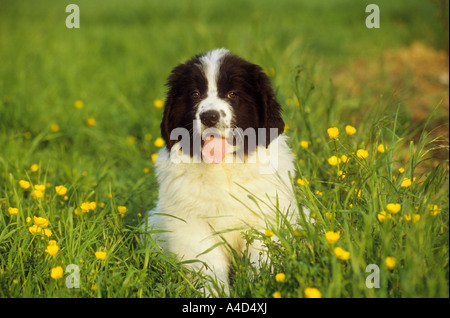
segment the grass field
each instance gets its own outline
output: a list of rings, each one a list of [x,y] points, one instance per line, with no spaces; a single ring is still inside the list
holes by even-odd
[[[80,7],[80,29],[66,29],[65,1],[4,1],[0,3],[0,297],[197,297],[205,278],[188,270],[172,256],[163,254],[157,246],[143,248],[140,225],[157,200],[158,187],[154,175],[153,159],[160,146],[157,142],[167,75],[175,65],[200,52],[223,46],[264,68],[272,80],[284,112],[287,134],[297,159],[298,173],[292,181],[299,204],[309,207],[317,220],[314,225],[300,221],[301,228],[279,228],[270,225],[265,238],[272,262],[253,279],[254,269],[246,259],[235,259],[231,297],[449,297],[449,199],[448,129],[448,81],[439,80],[440,73],[416,76],[415,68],[393,68],[388,57],[416,43],[448,61],[440,7],[434,1],[379,1],[381,28],[368,30],[365,25],[367,1],[333,0],[324,2],[311,0],[189,1],[74,1]],[[372,263],[379,267],[379,288],[368,288],[366,282],[376,281],[365,268]],[[78,266],[79,288],[67,288],[76,273],[71,264]],[[340,136],[332,140],[326,130],[337,126]],[[346,132],[347,124],[357,129],[353,135]],[[260,234],[248,232],[246,236],[250,241]],[[270,231],[280,238],[279,244],[271,239]],[[427,64],[438,59],[427,58]]]

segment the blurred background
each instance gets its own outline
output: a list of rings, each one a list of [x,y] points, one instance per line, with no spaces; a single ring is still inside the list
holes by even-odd
[[[342,122],[355,123],[372,108],[381,104],[395,112],[400,106],[402,123],[406,125],[423,122],[438,104],[432,125],[435,135],[448,137],[449,74],[448,41],[448,0],[376,1],[380,11],[380,28],[366,28],[366,6],[374,1],[332,0],[325,1],[305,0],[246,0],[211,1],[207,0],[163,1],[133,0],[66,1],[38,0],[28,1],[0,0],[0,123],[3,133],[36,136],[56,123],[67,136],[78,134],[88,117],[95,119],[98,130],[90,135],[98,142],[89,151],[114,151],[114,147],[102,149],[110,141],[129,136],[139,139],[158,137],[162,109],[153,106],[155,100],[164,99],[166,77],[174,66],[196,54],[221,46],[263,67],[272,79],[280,100],[285,105],[296,103],[293,80],[299,69],[307,69],[316,90],[323,94],[309,108],[320,116],[325,104],[332,104],[336,111],[327,114],[327,124]],[[76,3],[80,10],[80,29],[66,28],[66,5]],[[80,99],[84,106],[83,113],[74,111],[73,104]],[[294,115],[288,110],[285,114],[292,130],[302,129],[288,119]]]

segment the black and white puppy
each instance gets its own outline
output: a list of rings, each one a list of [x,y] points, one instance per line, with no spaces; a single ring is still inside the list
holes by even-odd
[[[189,265],[196,269],[203,269],[205,273],[216,279],[228,290],[231,256],[230,247],[239,253],[247,253],[257,267],[263,247],[263,242],[256,240],[248,247],[241,232],[251,228],[263,231],[276,223],[276,213],[282,213],[285,217],[280,219],[296,221],[298,211],[290,180],[295,174],[292,153],[287,144],[287,137],[283,134],[284,122],[281,116],[281,106],[276,100],[269,78],[260,67],[232,54],[227,49],[217,49],[204,54],[198,55],[173,69],[167,81],[168,90],[161,127],[161,135],[167,145],[159,151],[156,161],[156,173],[159,184],[159,197],[156,208],[151,213],[147,223],[150,227],[164,229],[157,237],[163,248],[176,254],[183,260],[196,259],[202,261]]]

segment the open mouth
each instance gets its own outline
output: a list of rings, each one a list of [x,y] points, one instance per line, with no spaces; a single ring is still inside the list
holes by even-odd
[[[228,151],[229,143],[227,139],[221,135],[214,134],[202,139],[202,154],[203,158],[206,163],[214,163],[212,164],[222,163]]]

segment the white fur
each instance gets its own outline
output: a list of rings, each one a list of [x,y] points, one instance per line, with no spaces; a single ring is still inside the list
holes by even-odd
[[[228,289],[228,273],[231,257],[224,245],[218,244],[225,239],[232,248],[240,253],[245,251],[246,245],[240,232],[251,227],[264,232],[268,225],[276,222],[276,207],[277,201],[279,210],[293,220],[297,215],[297,204],[292,190],[289,173],[294,176],[293,156],[287,144],[285,135],[281,135],[266,148],[258,146],[258,151],[271,152],[270,158],[277,160],[273,173],[261,174],[261,167],[268,165],[260,162],[256,153],[244,163],[223,163],[219,164],[195,163],[173,163],[166,148],[161,149],[156,160],[156,173],[159,184],[159,202],[147,221],[150,228],[161,228],[165,230],[156,237],[163,248],[176,254],[183,260],[197,259],[206,263],[209,267],[204,269],[205,273],[214,277]],[[257,265],[262,242],[256,241],[248,250],[251,260]],[[196,269],[202,268],[201,262],[189,265]],[[204,252],[217,244],[217,247],[204,254]]]

